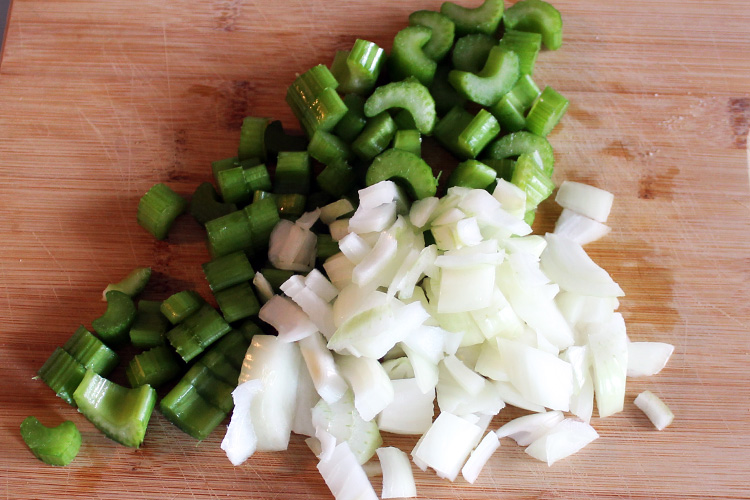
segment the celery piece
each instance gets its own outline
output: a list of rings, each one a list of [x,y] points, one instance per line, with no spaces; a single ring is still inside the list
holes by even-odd
[[[163,183],[157,183],[146,192],[140,200],[137,209],[137,222],[157,239],[162,240],[166,238],[168,233],[177,217],[184,212],[187,207],[188,202]]]
[[[151,267],[138,267],[133,269],[130,273],[117,283],[107,285],[102,294],[102,300],[106,300],[106,293],[111,290],[118,290],[132,297],[142,292],[145,288],[151,276]]]
[[[300,122],[308,137],[312,136],[317,129],[331,131],[347,112],[347,108],[336,90],[338,83],[325,65],[318,65],[297,77],[292,85],[288,88],[286,99],[293,112]]]
[[[295,220],[301,216],[305,211],[307,203],[307,198],[304,194],[289,193],[287,194],[277,194],[274,199],[276,203],[279,215],[282,219]]]
[[[226,418],[227,413],[212,405],[200,396],[194,386],[187,382],[180,381],[160,402],[160,411],[168,420],[184,432],[196,439],[203,440]]]
[[[312,173],[309,156],[308,152],[279,152],[275,174],[274,193],[281,194],[291,194],[296,193],[305,194],[309,193],[310,183],[311,172]]]
[[[149,419],[156,402],[156,391],[148,385],[132,389],[128,389],[100,376],[91,370],[87,370],[81,383],[73,395],[80,412],[109,438],[129,447],[139,447],[144,438]]]
[[[237,157],[232,157],[224,159],[211,162],[212,173],[215,180],[218,182],[218,174],[223,171],[229,169],[237,167],[238,159]]]
[[[448,76],[451,70],[450,66],[446,64],[439,64],[432,84],[429,88],[430,93],[434,100],[436,112],[437,116],[443,116],[455,106],[463,107],[466,99],[458,93],[448,81]]]
[[[76,406],[73,394],[83,378],[86,372],[86,368],[69,354],[62,348],[58,347],[46,361],[37,373],[38,377],[60,397],[69,404]]]
[[[211,350],[222,354],[226,358],[226,362],[237,370],[241,369],[245,354],[253,336],[263,332],[252,319],[245,319],[237,328],[230,331],[213,346]],[[204,357],[198,363],[204,363]]]
[[[280,289],[280,285],[290,278],[292,275],[297,274],[293,271],[289,270],[283,270],[272,268],[262,268],[260,271],[271,285],[276,293],[279,293]]]
[[[551,176],[554,169],[554,161],[553,150],[549,142],[546,138],[527,131],[520,131],[503,136],[492,143],[486,148],[484,156],[487,158],[500,159],[512,158],[513,160],[523,154],[537,155],[541,161],[542,167],[547,175]]]
[[[506,50],[513,51],[519,58],[519,70],[522,75],[526,74],[532,75],[537,56],[541,48],[542,38],[541,34],[522,31],[510,30],[506,29],[499,43],[500,47]]]
[[[345,94],[351,93],[362,94],[367,94],[375,87],[382,66],[386,58],[385,51],[373,42],[357,39],[350,51],[338,51],[331,66],[331,72],[339,83],[338,92]]]
[[[185,290],[174,294],[163,301],[160,306],[161,313],[168,319],[170,323],[174,325],[179,323],[189,316],[199,310],[205,301],[197,292],[190,290]]]
[[[497,119],[504,131],[515,132],[522,130],[526,125],[526,120],[525,116],[527,112],[541,93],[538,87],[530,76],[527,74],[521,76],[511,90],[507,93],[494,105],[489,110]]]
[[[172,350],[164,344],[150,349],[135,356],[130,362],[126,368],[126,376],[131,387],[135,388],[147,384],[152,387],[157,388],[178,376],[182,370],[182,366],[178,362]]]
[[[276,120],[271,122],[266,129],[265,134],[266,158],[276,158],[279,152],[284,151],[305,151],[307,148],[307,137],[304,135],[287,133],[284,129],[281,121]]]
[[[246,117],[243,121],[240,133],[240,138],[237,157],[241,161],[250,158],[259,158],[264,161],[266,157],[265,136],[265,131],[271,120],[267,118],[255,117]]]
[[[184,320],[183,324],[193,332],[194,337],[203,349],[205,349],[232,329],[221,315],[210,304],[204,303],[198,311]]]
[[[340,197],[354,189],[356,181],[354,170],[346,161],[335,161],[328,164],[316,177],[316,182],[322,191],[330,195],[336,197]]]
[[[429,86],[433,79],[437,65],[435,61],[424,53],[423,48],[429,41],[432,35],[432,29],[422,26],[410,26],[398,32],[394,38],[392,48],[388,62],[390,76],[393,81],[403,80],[410,76],[414,77],[425,86]]]
[[[519,60],[515,53],[506,51],[499,46],[495,46],[491,50],[481,72],[475,73],[454,70],[449,73],[449,81],[457,90],[459,94],[474,102],[484,106],[490,106],[499,101],[501,97],[512,89],[519,76]]]
[[[237,165],[236,167],[224,170],[218,173],[217,180],[219,191],[224,202],[227,203],[244,204],[248,202],[250,198],[250,191],[245,180],[243,167]]]
[[[24,441],[36,458],[49,465],[58,466],[65,466],[72,462],[80,449],[81,441],[81,434],[72,421],[66,421],[55,427],[45,427],[35,416],[29,416],[20,424],[20,432]]]
[[[391,179],[403,184],[410,196],[416,200],[435,195],[438,183],[432,172],[432,168],[419,157],[409,152],[397,149],[388,149],[374,159],[366,173],[366,184],[369,186],[381,181]]]
[[[237,284],[251,280],[254,277],[255,273],[245,253],[243,252],[234,252],[234,253],[223,256],[206,263],[202,265],[203,270],[210,287],[213,292],[217,292]]]
[[[369,119],[366,126],[352,144],[352,151],[360,158],[364,160],[370,160],[382,152],[390,143],[396,131],[396,124],[388,113],[383,111]]]
[[[230,203],[225,203],[219,200],[219,196],[214,187],[210,182],[204,182],[197,187],[191,198],[190,203],[189,212],[199,223],[203,225],[207,222],[237,210],[236,204]]]
[[[459,38],[456,42],[452,53],[451,60],[454,70],[471,72],[475,73],[481,71],[485,64],[492,49],[498,45],[497,40],[489,35],[481,34],[470,34]]]
[[[247,281],[216,292],[214,295],[225,319],[229,323],[258,314],[260,307],[259,302],[255,295],[251,286]]]
[[[549,86],[544,89],[530,109],[526,118],[526,127],[529,131],[538,135],[546,137],[558,123],[567,110],[569,105],[569,101]]]
[[[555,187],[555,185],[531,154],[522,154],[518,159],[515,166],[511,183],[524,190],[526,194],[526,206],[527,210],[535,209],[542,201],[551,195]]]
[[[482,162],[495,170],[497,178],[501,178],[509,182],[511,181],[513,172],[515,168],[515,160],[507,158],[502,159],[488,158],[483,158]]]
[[[449,18],[440,12],[425,10],[421,10],[412,13],[409,17],[409,24],[412,26],[422,26],[432,29],[430,40],[421,48],[426,56],[438,62],[444,58],[452,48],[455,34],[455,25]]]
[[[411,129],[413,130],[398,130],[394,137],[393,144],[393,148],[407,151],[417,156],[421,157],[421,146],[422,140],[420,132],[417,130]]]
[[[214,375],[209,368],[199,363],[191,367],[181,380],[181,384],[187,382],[193,386],[197,392],[205,401],[227,413],[231,412],[233,405],[232,392],[237,385],[236,379],[232,385],[224,381]]]
[[[367,117],[374,117],[391,108],[402,108],[408,110],[411,114],[417,129],[423,134],[428,135],[432,132],[436,119],[435,102],[426,86],[412,78],[404,81],[394,82],[378,87],[365,103],[364,112]]]
[[[135,319],[136,313],[136,309],[132,299],[126,294],[117,290],[113,290],[106,293],[107,304],[107,308],[104,314],[98,318],[92,321],[92,326],[99,336],[107,345],[117,347],[126,343],[129,339],[129,330]]]
[[[331,133],[317,130],[312,137],[308,146],[308,152],[311,157],[326,165],[338,161],[346,161],[350,159],[352,155],[349,145],[342,139]]]
[[[214,376],[229,384],[236,384],[240,373],[240,368],[237,368],[227,361],[229,358],[216,349],[212,349],[201,357],[198,363],[209,368]],[[247,349],[247,344],[241,351],[243,358]],[[219,341],[222,342],[229,334]]]
[[[485,164],[476,160],[466,160],[458,165],[451,174],[448,180],[447,187],[460,186],[475,189],[486,189],[496,178],[496,171]]]
[[[84,327],[80,326],[69,340],[64,344],[63,349],[86,368],[90,369],[103,376],[108,375],[117,365],[119,360],[118,355]]]
[[[271,233],[276,224],[279,220],[279,211],[274,197],[259,200],[249,205],[242,210],[248,222],[251,244],[248,248],[251,248],[258,253],[263,252],[267,249]]]
[[[558,50],[562,44],[562,18],[558,10],[548,3],[542,0],[522,0],[515,4],[506,11],[503,21],[506,30],[513,30],[538,33],[542,35],[542,41],[545,47],[551,50]]]
[[[161,311],[161,301],[139,300],[137,307],[136,317],[129,331],[130,340],[132,345],[139,348],[149,348],[164,344],[166,331],[170,322]]]
[[[270,175],[265,164],[259,164],[251,167],[244,168],[243,175],[246,185],[250,192],[261,190],[269,191],[272,189],[272,185]]]
[[[239,210],[207,222],[205,226],[207,234],[208,248],[209,252],[213,258],[219,257],[236,251],[249,249],[253,247],[252,231],[250,222],[244,211]]]
[[[485,0],[482,4],[475,8],[467,8],[451,2],[444,2],[441,6],[440,11],[455,23],[455,29],[458,34],[481,33],[488,35],[493,35],[496,31],[504,12],[504,5],[503,0]]]
[[[434,136],[443,146],[459,158],[466,159],[476,158],[484,148],[501,131],[496,119],[483,108],[475,116],[460,107],[453,107],[438,123],[435,128]]]
[[[333,130],[335,134],[347,143],[351,143],[360,133],[365,126],[367,121],[364,111],[364,106],[365,100],[362,96],[355,94],[348,94],[342,99],[347,108],[347,111],[337,124]]]
[[[318,234],[317,237],[316,254],[316,258],[321,261],[325,260],[339,252],[338,242],[333,240],[330,234]]]

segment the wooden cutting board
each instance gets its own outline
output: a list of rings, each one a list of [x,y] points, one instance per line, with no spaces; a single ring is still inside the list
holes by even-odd
[[[16,0],[13,4],[0,71],[0,439],[0,495],[8,499],[56,498],[105,499],[331,498],[302,439],[293,437],[288,453],[256,455],[242,467],[232,468],[219,448],[223,425],[201,444],[189,439],[155,411],[143,448],[135,451],[112,443],[32,376],[50,353],[77,329],[102,313],[101,289],[136,266],[152,266],[156,274],[147,296],[155,299],[191,286],[208,295],[199,264],[208,260],[199,226],[188,217],[179,220],[167,243],[156,242],[135,223],[137,199],[154,183],[162,180],[187,197],[199,183],[210,179],[209,161],[234,155],[241,119],[248,114],[279,118],[290,128],[297,126],[284,102],[285,89],[296,73],[332,60],[335,49],[348,49],[358,36],[387,47],[413,9],[439,9],[440,1],[381,1],[125,0]],[[566,26],[562,50],[541,53],[534,78],[571,98],[570,111],[550,138],[557,156],[556,178],[589,182],[616,193],[609,236],[589,249],[627,292],[621,303],[631,339],[671,342],[676,353],[661,375],[629,382],[625,412],[604,420],[592,420],[601,437],[580,453],[549,468],[506,440],[473,486],[460,479],[453,484],[416,470],[420,498],[442,499],[699,498],[750,498],[750,293],[750,189],[746,148],[750,114],[750,12],[745,1],[643,0],[557,0]],[[17,427],[30,414],[50,425],[71,418],[84,435],[78,458],[67,468],[51,468],[34,459],[22,442]],[[646,388],[664,398],[677,417],[669,429],[657,433],[631,401]],[[551,200],[543,205],[535,229],[549,231],[559,210]],[[386,436],[386,441],[409,450],[415,440]],[[493,423],[492,429],[519,413],[504,409]]]

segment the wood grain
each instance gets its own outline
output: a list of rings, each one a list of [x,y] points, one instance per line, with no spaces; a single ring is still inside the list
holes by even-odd
[[[113,444],[32,376],[56,345],[62,344],[81,322],[88,324],[104,310],[98,296],[103,286],[141,264],[156,270],[153,298],[192,285],[208,293],[198,265],[208,259],[199,227],[189,219],[179,221],[168,243],[157,243],[134,222],[137,199],[155,182],[164,180],[185,196],[210,176],[209,161],[233,155],[243,115],[273,116],[295,126],[282,98],[294,74],[318,63],[330,63],[335,50],[348,48],[357,36],[387,47],[412,10],[440,7],[438,1],[332,1],[176,0],[16,0],[13,4],[0,71],[0,410],[0,494],[9,499],[54,498],[118,499],[331,498],[303,441],[294,436],[288,454],[258,454],[242,467],[232,468],[218,447],[223,429],[197,445],[155,413],[144,446],[136,451]],[[750,305],[750,189],[746,148],[750,114],[750,11],[744,1],[663,0],[659,1],[557,0],[566,25],[563,49],[541,54],[535,80],[553,86],[572,100],[570,111],[551,138],[557,157],[555,180],[585,180],[616,193],[611,235],[590,250],[627,293],[621,304],[632,340],[660,340],[676,344],[675,356],[661,375],[629,383],[628,401],[647,388],[661,396],[677,414],[674,426],[658,433],[631,403],[622,414],[594,423],[602,437],[576,456],[548,468],[505,441],[476,484],[450,483],[416,471],[421,499],[681,498],[750,498]],[[61,469],[44,466],[26,450],[17,430],[22,418],[32,414],[49,424],[71,418],[83,432],[82,452],[71,466]],[[548,230],[559,210],[550,201],[544,205],[535,229]],[[414,440],[387,435],[386,441],[408,447]],[[493,426],[516,414],[504,409]]]

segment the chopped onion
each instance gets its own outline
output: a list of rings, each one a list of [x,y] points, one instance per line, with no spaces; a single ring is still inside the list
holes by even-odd
[[[320,208],[320,219],[324,224],[329,225],[340,217],[354,211],[354,207],[348,199],[343,198]]]
[[[434,413],[435,387],[423,393],[415,378],[391,380],[394,393],[393,401],[381,411],[377,418],[377,423],[380,430],[400,434],[422,434],[427,431],[432,423]]]
[[[330,303],[338,294],[338,289],[317,269],[313,269],[305,278],[304,284],[325,301]]]
[[[490,432],[485,436],[477,447],[472,451],[470,456],[464,465],[461,471],[462,475],[466,481],[473,484],[478,477],[481,471],[494,452],[499,448],[500,442],[497,436],[494,432]]]
[[[371,252],[372,248],[363,238],[356,233],[350,233],[339,241],[339,247],[342,253],[354,264],[358,264]]]
[[[409,498],[417,496],[416,488],[410,462],[407,454],[395,447],[382,447],[376,451],[381,465],[383,478],[383,484],[381,498],[385,499],[394,498]]]
[[[264,303],[270,300],[274,293],[272,286],[261,272],[257,272],[254,276],[252,282],[255,287],[260,299]]]
[[[397,214],[397,206],[395,202],[391,202],[372,208],[365,208],[360,206],[354,214],[349,220],[349,231],[360,233],[381,232],[390,226],[395,222]]]
[[[436,197],[428,197],[415,201],[412,205],[409,214],[410,222],[417,228],[422,228],[431,220],[432,216],[437,208],[440,200]]]
[[[598,411],[601,418],[609,416],[622,410],[624,405],[626,377],[628,362],[628,344],[625,324],[621,314],[615,312],[609,321],[596,323],[590,323],[586,325],[586,331],[588,338],[588,346],[592,357],[594,380],[594,386]]]
[[[526,448],[525,452],[538,460],[546,462],[550,466],[557,461],[579,451],[591,442],[600,436],[589,424],[572,419],[565,419],[559,423],[545,434],[533,442]]]
[[[316,433],[312,420],[312,409],[319,400],[320,396],[317,392],[312,379],[306,366],[301,365],[298,371],[299,375],[296,397],[295,412],[292,424],[292,432],[310,437],[314,437]]]
[[[307,228],[305,224],[297,224],[282,218],[274,228],[270,237],[268,256],[271,263],[278,269],[307,272],[314,268],[317,240],[316,235]]]
[[[494,266],[489,265],[477,265],[471,268],[456,269],[442,268],[440,272],[440,285],[437,307],[438,313],[452,313],[472,311],[487,307],[491,303],[495,282]]]
[[[296,304],[289,299],[279,295],[275,295],[262,306],[259,312],[259,318],[272,326],[278,331],[279,339],[284,342],[293,342],[304,338],[318,331],[318,327],[314,324],[303,310]]]
[[[445,368],[457,384],[470,395],[475,396],[485,387],[485,379],[469,368],[460,360],[454,355],[450,355],[445,357],[442,361]]]
[[[628,345],[627,370],[627,377],[633,377],[650,376],[659,373],[665,366],[674,351],[674,346],[670,344],[655,342],[630,342]]]
[[[359,203],[359,207],[364,210],[375,208],[385,204],[393,202],[400,198],[399,190],[393,181],[385,180],[387,181],[381,181],[358,191]]]
[[[327,348],[324,340],[321,334],[317,332],[299,341],[299,348],[315,388],[319,396],[329,403],[333,403],[337,401],[341,398],[348,388],[347,384],[341,375],[331,353]]]
[[[368,254],[363,257],[361,261],[356,264],[352,273],[352,282],[362,287],[366,286],[377,278],[382,278],[382,273],[389,265],[396,255],[397,249],[397,240],[387,232],[383,232],[378,239],[376,244]]]
[[[573,211],[566,208],[563,210],[555,224],[554,233],[572,240],[581,245],[585,245],[606,236],[612,230],[609,226]]]
[[[495,432],[499,438],[508,437],[514,440],[519,446],[527,446],[545,434],[559,423],[563,421],[565,415],[560,411],[552,411],[528,415],[514,419],[503,425]]]
[[[407,356],[405,355],[400,357],[384,360],[381,364],[391,380],[397,380],[411,378],[415,378],[414,370]]]
[[[435,470],[438,476],[454,481],[473,447],[473,442],[481,437],[481,428],[460,417],[447,412],[442,412],[412,451],[412,456],[420,460],[427,466]]]
[[[303,213],[295,222],[295,224],[304,229],[309,230],[317,221],[320,215],[320,208],[316,208],[315,210],[308,212]]]
[[[500,177],[492,194],[493,197],[500,202],[501,208],[518,219],[523,219],[526,211],[526,194],[524,190]]]
[[[349,284],[350,284],[354,265],[343,253],[340,252],[330,257],[323,263],[323,267],[332,284],[338,289],[341,290]]]
[[[334,436],[337,442],[346,442],[360,464],[364,464],[374,455],[377,448],[382,445],[382,439],[377,424],[373,421],[365,421],[359,414],[354,405],[354,400],[351,391],[347,391],[337,402],[330,404],[321,399],[313,409],[312,414],[313,425]]]
[[[558,190],[555,200],[561,207],[569,209],[602,223],[606,222],[612,206],[614,198],[613,194],[604,190],[588,185],[576,182],[568,181],[563,181]]]
[[[336,362],[342,375],[348,382],[354,393],[354,404],[361,417],[366,421],[371,420],[394,400],[394,390],[390,379],[381,364],[375,359],[363,357],[343,356],[337,356]]]
[[[243,363],[238,383],[241,384],[249,380],[259,380],[262,386],[253,399],[250,414],[257,438],[257,451],[281,451],[287,449],[294,419],[300,360],[300,354],[297,344],[285,342],[275,336],[255,334],[252,339]]]
[[[251,407],[254,396],[263,388],[260,380],[250,380],[237,386],[232,392],[234,406],[230,422],[220,448],[225,451],[231,463],[237,467],[245,461],[255,452],[258,440],[254,428],[251,416]]]
[[[336,445],[330,457],[319,462],[317,468],[336,500],[377,500],[378,498],[365,472],[347,443],[343,442]]]
[[[343,219],[339,219],[334,221],[329,224],[329,231],[333,240],[338,242],[344,238],[351,231],[349,225],[350,218],[345,218]]]
[[[637,396],[633,403],[642,410],[658,430],[662,430],[671,424],[674,418],[674,414],[663,401],[650,391],[644,391]]]

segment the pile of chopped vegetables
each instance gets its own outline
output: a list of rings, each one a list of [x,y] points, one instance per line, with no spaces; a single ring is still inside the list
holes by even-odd
[[[621,289],[582,247],[607,235],[613,194],[593,186],[563,181],[554,199],[563,209],[552,234],[534,235],[531,227],[538,205],[553,193],[554,154],[546,138],[565,113],[569,102],[551,87],[539,88],[531,76],[541,47],[556,51],[563,41],[560,12],[543,0],[522,0],[505,11],[502,0],[488,0],[472,10],[446,1],[439,11],[414,11],[407,27],[396,34],[390,54],[372,42],[357,39],[349,51],[337,51],[330,67],[320,64],[299,75],[288,88],[287,99],[305,135],[286,134],[279,121],[250,116],[243,121],[237,156],[212,163],[215,182],[200,184],[189,203],[163,183],[155,184],[139,202],[136,220],[157,239],[167,238],[173,221],[187,210],[205,228],[211,260],[202,265],[213,299],[181,289],[162,301],[134,300],[148,285],[151,268],[140,268],[104,290],[107,311],[54,352],[37,375],[110,438],[129,447],[142,445],[153,408],[194,439],[204,439],[231,414],[221,446],[234,466],[242,464],[256,452],[285,451],[292,433],[303,434],[335,499],[378,498],[363,467],[377,454],[383,478],[381,498],[416,497],[412,464],[452,481],[460,474],[472,484],[505,436],[516,441],[530,456],[550,464],[582,449],[599,436],[590,424],[595,406],[601,419],[624,409],[626,378],[656,374],[665,366],[674,348],[666,343],[630,342],[619,306]],[[72,422],[50,430],[30,416],[20,428],[34,454],[50,465],[68,465],[82,442]],[[438,198],[439,181],[420,153],[438,143],[457,160]],[[674,417],[660,398],[646,390],[634,402],[661,431]],[[120,361],[116,350],[128,343],[142,350],[126,366],[127,388],[106,378]],[[411,451],[385,446],[381,432],[422,436]],[[492,420],[508,404],[530,412],[488,432]],[[158,401],[156,389],[171,382],[173,387]]]

